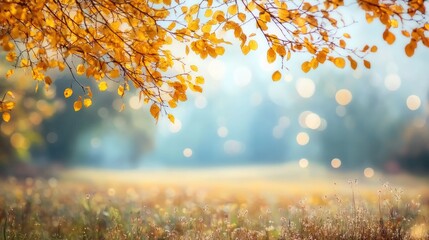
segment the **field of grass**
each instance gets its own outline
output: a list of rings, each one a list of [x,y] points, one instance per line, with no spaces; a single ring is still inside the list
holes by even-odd
[[[0,183],[0,239],[429,239],[429,189],[427,179],[404,176],[387,177],[378,175],[368,180],[356,173],[333,174],[325,170],[304,171],[286,166],[228,169],[157,171],[125,171],[121,172],[81,169],[64,171],[51,178],[31,178],[19,179],[12,177],[2,179]]]

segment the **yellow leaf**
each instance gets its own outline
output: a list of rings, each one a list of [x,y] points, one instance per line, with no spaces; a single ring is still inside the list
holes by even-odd
[[[374,53],[378,50],[377,45],[376,47],[375,45],[371,47],[370,51]]]
[[[205,12],[204,16],[208,18],[209,17],[211,17],[213,13],[212,9],[208,8]]]
[[[102,92],[107,90],[108,86],[106,82],[104,81],[103,81],[99,83],[98,87],[101,92],[102,90]]]
[[[122,85],[120,85],[117,90],[118,95],[122,97],[124,95],[125,91],[124,90],[124,86]]]
[[[67,98],[71,97],[73,93],[73,90],[70,88],[66,88],[64,91],[64,97]]]
[[[115,68],[116,69],[112,69],[110,72],[110,77],[112,78],[116,78],[120,76],[120,71],[119,70]]]
[[[74,111],[78,111],[81,110],[82,106],[82,102],[80,97],[79,100],[75,101],[73,107],[74,107]]]
[[[28,59],[22,59],[21,62],[21,67],[26,67],[30,66],[30,63]]]
[[[251,50],[257,50],[258,46],[258,43],[254,40],[253,39],[249,41],[249,44],[248,44]]]
[[[11,110],[15,107],[15,103],[10,101],[6,101],[2,103],[1,103],[0,107],[0,111],[4,111]]]
[[[383,34],[383,39],[390,45],[394,43],[396,39],[395,35],[387,29],[386,29]]]
[[[10,113],[8,112],[3,112],[2,117],[5,122],[9,122],[11,117]]]
[[[85,98],[83,103],[86,108],[90,107],[92,104],[92,100],[88,98]]]
[[[53,28],[55,27],[55,23],[53,18],[47,18],[46,21],[46,25]]]
[[[12,62],[15,61],[17,54],[16,56],[16,52],[12,51],[10,52],[8,52],[7,56],[6,54],[6,59],[8,62]]]
[[[250,52],[250,47],[247,45],[243,45],[241,48],[243,54],[246,55]]]
[[[346,46],[346,42],[342,39],[339,41],[340,45],[341,48],[345,48]]]
[[[243,13],[238,13],[238,15],[237,15],[240,21],[243,22],[246,20],[246,15]]]
[[[76,67],[77,71],[78,76],[79,75],[83,75],[85,72],[85,68],[83,64],[80,64]]]
[[[15,98],[15,97],[12,91],[7,91],[7,93],[5,93],[13,99]]]
[[[352,69],[355,70],[357,67],[357,62],[350,56],[347,57],[350,63]]]
[[[199,71],[198,70],[198,67],[195,65],[190,65],[191,70],[195,72]]]
[[[270,48],[267,52],[267,59],[268,63],[271,63],[275,61],[276,59],[276,54],[274,50],[272,49],[274,48]]]
[[[335,58],[333,62],[334,62],[335,66],[337,66],[339,68],[344,68],[345,66],[345,60],[343,58],[339,57]]]
[[[229,11],[227,12],[231,15],[233,15],[237,14],[238,10],[238,8],[236,4],[232,4],[234,5],[229,6],[227,11]]]
[[[150,112],[153,117],[157,120],[158,120],[159,115],[160,111],[160,107],[157,104],[153,103],[150,108]]]
[[[204,84],[205,81],[203,77],[201,76],[197,76],[195,80],[196,84]]]
[[[170,100],[168,103],[171,108],[176,108],[177,106],[177,102],[173,100]]]
[[[307,61],[306,61],[302,63],[301,67],[302,71],[306,72],[305,73],[309,72],[311,68],[311,64]]]
[[[276,50],[277,54],[281,56],[282,57],[284,57],[286,54],[286,50],[284,46],[282,45],[278,45],[276,48]]]
[[[396,28],[398,27],[398,21],[395,19],[390,19],[390,23],[391,27]]]
[[[275,71],[272,75],[272,80],[275,81],[279,81],[280,80],[282,75],[281,74],[279,71]]]
[[[170,121],[170,122],[174,124],[175,120],[175,118],[172,114],[168,114],[168,118]]]
[[[414,43],[413,45],[411,41],[410,43],[406,45],[405,50],[406,55],[409,57],[413,56],[414,55],[415,45]]]
[[[223,55],[225,51],[224,47],[219,46],[218,45],[215,49],[216,54],[219,55]]]
[[[45,76],[45,80],[44,78],[45,84],[50,85],[52,84],[52,80],[49,76]]]
[[[371,68],[371,63],[369,61],[365,60],[363,60],[364,66],[369,69]]]
[[[346,33],[345,33],[342,35],[346,38],[351,38],[350,34]]]
[[[173,22],[166,28],[171,31],[172,30],[173,30],[176,25],[176,22]]]
[[[6,78],[9,78],[12,74],[13,76],[14,70],[13,69],[9,69],[6,73]]]

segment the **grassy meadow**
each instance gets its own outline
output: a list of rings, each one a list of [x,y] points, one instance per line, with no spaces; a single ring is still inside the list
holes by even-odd
[[[0,181],[0,239],[429,239],[429,191],[426,178],[419,178],[402,175],[384,176],[377,174],[369,179],[353,172],[340,174],[321,169],[313,170],[281,166],[198,170],[112,171],[84,169],[66,170],[46,178],[22,178],[8,177]]]

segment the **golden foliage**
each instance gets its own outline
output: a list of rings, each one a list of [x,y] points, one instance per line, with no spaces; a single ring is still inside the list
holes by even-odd
[[[60,71],[68,70],[73,79],[71,86],[64,91],[64,96],[69,99],[73,94],[73,86],[78,85],[82,90],[76,97],[73,109],[77,111],[92,104],[92,90],[79,81],[75,75],[97,80],[99,91],[106,91],[111,80],[118,84],[117,93],[122,97],[133,87],[139,90],[139,97],[151,105],[150,112],[157,119],[162,109],[177,106],[179,102],[186,101],[188,91],[203,92],[204,78],[185,71],[199,72],[194,64],[180,72],[174,69],[173,65],[184,65],[183,58],[170,48],[173,43],[183,48],[187,56],[191,51],[203,59],[208,57],[215,58],[224,54],[226,45],[231,43],[224,40],[224,33],[229,32],[236,38],[244,55],[259,48],[261,44],[251,38],[258,33],[264,38],[268,47],[266,58],[270,64],[280,59],[283,66],[293,55],[304,52],[310,55],[302,64],[301,68],[305,73],[328,61],[343,69],[346,65],[345,55],[352,69],[357,69],[357,60],[363,61],[365,67],[370,68],[370,62],[364,59],[368,54],[378,51],[376,46],[365,46],[360,52],[347,44],[351,37],[349,33],[335,30],[346,28],[347,24],[337,10],[344,6],[344,1],[311,1],[300,4],[275,0],[261,1],[238,1],[226,0],[214,3],[210,0],[187,4],[183,1],[159,0],[142,1],[138,0],[84,0],[80,1],[66,0],[26,1],[2,1],[0,15],[0,48],[6,53],[5,60],[20,68],[29,68],[34,80],[48,87],[53,81],[49,75],[49,70],[56,69]],[[393,44],[397,37],[395,29],[411,40],[404,48],[407,56],[412,56],[419,42],[429,48],[428,27],[425,5],[422,0],[399,1],[358,0],[359,7],[363,10],[368,23],[377,18],[385,27],[382,37],[389,44]],[[14,105],[2,99],[0,112],[11,111]],[[281,78],[280,70],[275,70],[271,78],[275,81]],[[249,32],[246,24],[254,24],[258,32]],[[10,68],[5,77],[10,77],[14,72]]]

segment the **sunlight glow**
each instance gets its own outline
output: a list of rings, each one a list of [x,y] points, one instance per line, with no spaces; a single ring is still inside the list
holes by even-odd
[[[188,158],[192,156],[193,154],[193,152],[191,148],[185,148],[183,151],[183,155]]]
[[[198,95],[196,98],[194,103],[196,107],[200,109],[204,109],[207,105],[207,101],[205,97],[202,95]]]
[[[234,70],[233,75],[233,80],[236,86],[237,85],[239,87],[244,87],[248,85],[251,81],[252,77],[252,73],[250,69],[248,67],[244,66],[240,66]]]
[[[335,159],[332,159],[331,164],[332,167],[337,169],[338,168],[341,166],[341,160],[337,158],[333,158]]]
[[[309,164],[309,161],[307,159],[303,158],[299,160],[299,166],[302,168],[307,168]]]
[[[369,168],[365,168],[364,171],[364,176],[368,178],[372,178],[373,177],[375,173],[373,169],[368,167]]]
[[[225,153],[229,154],[230,155],[235,155],[243,152],[245,147],[244,144],[239,141],[235,140],[229,140],[224,143],[224,149]]]
[[[305,117],[305,123],[306,127],[307,127],[314,130],[319,128],[321,125],[321,118],[316,114],[312,112]]]
[[[421,105],[421,101],[420,97],[419,97],[415,95],[411,95],[407,98],[406,103],[407,106],[410,110],[414,111],[418,109]]]
[[[131,108],[136,110],[141,108],[143,106],[144,102],[139,100],[139,97],[138,96],[134,96],[130,98],[129,103],[129,104]]]
[[[228,136],[228,129],[226,127],[222,126],[223,127],[219,127],[217,130],[217,133],[219,137],[224,138]]]
[[[296,137],[296,140],[299,145],[303,146],[309,143],[310,138],[308,134],[304,132],[299,132]]]
[[[399,89],[401,85],[401,80],[399,76],[395,74],[388,74],[384,80],[384,84],[387,90],[391,91],[395,91]]]
[[[211,77],[216,80],[220,80],[224,78],[226,70],[226,67],[224,62],[219,60],[215,60],[217,59],[213,60],[208,64],[208,72]]]
[[[312,97],[315,92],[316,87],[313,81],[314,80],[312,80],[308,78],[299,78],[295,85],[297,93],[303,98],[308,98]]]
[[[172,133],[176,133],[180,131],[182,127],[182,124],[180,120],[176,118],[174,123],[170,123],[169,128],[170,132]]]
[[[338,104],[345,106],[349,104],[352,100],[352,93],[347,89],[341,89],[336,92],[335,98]]]
[[[15,133],[11,136],[10,141],[12,146],[17,149],[23,149],[25,150],[29,148],[29,144],[28,140],[21,134],[19,133]]]

